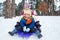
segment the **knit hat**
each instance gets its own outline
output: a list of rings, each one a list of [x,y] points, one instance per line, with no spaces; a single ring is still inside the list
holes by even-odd
[[[25,3],[24,6],[24,8],[30,8],[30,7],[29,3]]]

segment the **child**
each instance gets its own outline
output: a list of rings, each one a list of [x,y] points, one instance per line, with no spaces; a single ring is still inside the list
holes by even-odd
[[[8,33],[13,36],[16,32],[17,34],[17,30],[19,30],[23,32],[33,32],[34,31],[33,27],[34,29],[35,23],[33,16],[32,18],[31,15],[29,13],[25,13],[21,20],[20,19],[20,24],[18,25],[21,25],[16,27],[15,25],[15,29],[11,32]]]
[[[34,32],[38,37],[39,38],[42,36],[40,34],[41,32],[39,28],[40,26],[39,22],[35,22],[34,18],[31,16],[35,14],[32,12],[34,11],[30,10],[29,6],[26,6],[22,12],[23,17],[21,19],[19,23],[18,21],[18,25],[16,25],[14,30],[11,32],[8,33],[12,36],[17,33],[17,30],[19,30],[23,32]]]

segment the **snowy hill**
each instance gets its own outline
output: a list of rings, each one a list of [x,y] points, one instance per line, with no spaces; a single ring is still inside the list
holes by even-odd
[[[42,33],[40,33],[44,36],[40,39],[39,39],[36,37],[32,35],[31,37],[27,39],[20,37],[16,36],[18,35],[13,36],[13,37],[8,34],[8,31],[10,31],[14,29],[14,25],[15,25],[19,17],[15,17],[10,19],[4,19],[4,17],[0,17],[0,40],[60,40],[60,16],[38,16],[37,19],[40,20],[40,24],[43,26],[41,27]]]

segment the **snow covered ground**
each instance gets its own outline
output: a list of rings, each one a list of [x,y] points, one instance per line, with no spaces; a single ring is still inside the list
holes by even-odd
[[[14,29],[14,25],[15,25],[19,17],[15,17],[10,19],[4,19],[4,17],[0,17],[0,40],[60,40],[60,16],[38,16],[37,19],[40,20],[40,24],[42,25],[41,29],[42,31],[41,35],[42,33],[43,37],[39,39],[33,35],[30,37],[26,39],[18,36],[19,35],[14,35],[13,37],[8,34],[8,31],[10,31]]]

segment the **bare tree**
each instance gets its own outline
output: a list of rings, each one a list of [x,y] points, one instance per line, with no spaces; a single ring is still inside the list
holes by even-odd
[[[41,11],[44,16],[45,14],[48,10],[48,6],[47,3],[46,3],[43,1],[39,2],[38,5],[37,10]]]
[[[54,0],[52,0],[52,17],[54,14]]]
[[[49,4],[50,12],[53,17],[54,13],[54,0],[48,0],[49,3],[47,4]]]
[[[6,11],[5,18],[11,18],[11,11],[10,8],[11,10],[10,0],[6,0]]]
[[[15,17],[15,0],[12,0],[11,9],[12,18],[13,17]]]

